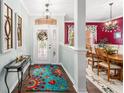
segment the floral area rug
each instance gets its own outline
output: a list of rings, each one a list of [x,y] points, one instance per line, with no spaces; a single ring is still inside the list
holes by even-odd
[[[45,91],[49,92],[47,91],[52,92],[64,92],[69,90],[68,84],[66,79],[65,78],[64,73],[65,75],[65,73],[61,66],[57,65],[34,65],[31,69],[32,73],[31,77],[25,82],[24,86],[27,92],[38,92],[42,91],[47,92]]]

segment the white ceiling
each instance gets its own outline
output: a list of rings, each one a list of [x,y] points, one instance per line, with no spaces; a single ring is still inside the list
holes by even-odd
[[[113,18],[120,17],[118,16],[123,16],[123,0],[85,0],[87,1],[86,4],[86,17],[88,21],[104,21],[109,19],[110,15],[110,8],[109,3],[113,2],[114,3],[112,7],[112,11],[113,13],[112,14]]]
[[[123,14],[123,0],[86,0],[86,20],[89,21],[104,21],[108,19],[109,19],[109,14],[110,8],[108,3],[113,2],[114,2],[113,7],[112,5],[113,9],[113,18],[120,16],[124,15]],[[49,0],[51,1],[50,10],[51,11],[53,15],[67,15],[67,17],[73,18],[74,12],[74,0]],[[23,4],[27,9],[30,15],[42,15],[45,9],[45,6],[44,5],[46,0],[21,0]]]

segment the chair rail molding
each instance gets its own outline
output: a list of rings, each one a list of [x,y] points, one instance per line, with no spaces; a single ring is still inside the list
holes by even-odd
[[[85,49],[76,49],[73,51],[77,54],[81,55],[85,55],[87,50]]]

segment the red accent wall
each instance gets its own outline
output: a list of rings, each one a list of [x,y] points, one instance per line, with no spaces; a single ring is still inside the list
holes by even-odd
[[[109,44],[113,44],[122,45],[123,43],[123,17],[119,17],[121,18],[113,19],[117,21],[119,28],[119,30],[115,32],[121,32],[121,38],[115,39],[117,38],[114,38],[115,31],[114,33],[114,31],[112,32],[106,32],[102,30],[105,24],[105,23],[100,22],[102,23],[97,22],[99,23],[95,22],[89,22],[85,24],[88,25],[97,25],[97,43],[102,39],[107,38],[109,43]]]
[[[112,32],[107,32],[103,31],[103,26],[104,28],[105,23],[101,22],[87,22],[86,25],[97,25],[97,42],[93,42],[95,43],[99,43],[99,41],[105,38],[107,38],[109,43],[109,44],[113,44],[122,45],[123,43],[123,17],[121,17],[113,20],[116,20],[120,29],[117,31],[115,32],[121,32],[121,38],[115,39],[117,38],[114,38],[115,31],[114,33],[114,31]],[[68,44],[68,25],[74,25],[74,23],[72,22],[65,22],[65,39],[64,37],[65,41],[65,44]]]

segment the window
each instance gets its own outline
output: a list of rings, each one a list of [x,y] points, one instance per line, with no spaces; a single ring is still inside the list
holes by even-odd
[[[38,44],[38,58],[47,58],[47,48],[48,40],[48,36],[46,31],[41,31],[37,34]]]

